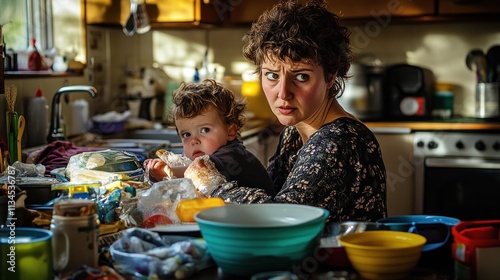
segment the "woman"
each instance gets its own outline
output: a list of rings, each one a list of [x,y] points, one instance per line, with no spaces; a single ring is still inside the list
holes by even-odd
[[[352,58],[348,29],[340,25],[338,17],[327,10],[326,5],[318,1],[302,5],[295,1],[280,3],[262,15],[245,37],[244,56],[255,64],[261,79],[262,87],[272,111],[285,127],[281,134],[276,152],[270,159],[268,170],[278,191],[274,197],[269,196],[262,190],[250,189],[232,182],[215,187],[210,195],[238,203],[293,203],[317,206],[330,211],[329,222],[338,222],[352,220],[375,221],[386,216],[386,173],[379,145],[374,135],[367,127],[341,107],[336,98],[341,96]]]

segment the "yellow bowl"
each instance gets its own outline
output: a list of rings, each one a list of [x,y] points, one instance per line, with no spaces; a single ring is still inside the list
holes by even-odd
[[[341,245],[344,246],[348,257],[352,265],[361,276],[366,279],[404,279],[408,277],[417,264],[421,254],[423,245],[426,243],[426,238],[418,234],[394,231],[388,231],[379,230],[375,231],[368,231],[346,235],[339,238]]]

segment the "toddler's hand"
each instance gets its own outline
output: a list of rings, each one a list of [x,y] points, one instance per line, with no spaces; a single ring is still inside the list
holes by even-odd
[[[160,159],[146,159],[143,164],[144,167],[151,180],[157,182],[162,180],[165,178],[172,178],[173,174],[171,169],[165,162]]]

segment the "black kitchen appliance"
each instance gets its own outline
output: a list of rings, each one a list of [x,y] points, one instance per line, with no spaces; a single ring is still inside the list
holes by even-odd
[[[386,68],[384,79],[384,90],[385,116],[394,119],[419,119],[431,116],[432,103],[432,99],[435,83],[434,75],[429,69],[407,64],[395,64]]]

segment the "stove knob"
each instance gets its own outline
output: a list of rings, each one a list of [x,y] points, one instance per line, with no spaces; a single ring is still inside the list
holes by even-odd
[[[465,148],[465,146],[463,142],[459,140],[455,145],[457,149],[461,150]]]
[[[484,151],[486,148],[486,146],[484,142],[480,140],[475,143],[475,148],[479,151]]]
[[[493,148],[495,151],[499,151],[500,149],[500,144],[498,141],[493,144]]]
[[[437,146],[439,146],[437,142],[431,140],[428,144],[428,148],[431,149],[435,149],[439,147]]]
[[[424,141],[420,140],[416,143],[416,145],[417,147],[422,148],[425,146],[425,145]]]

